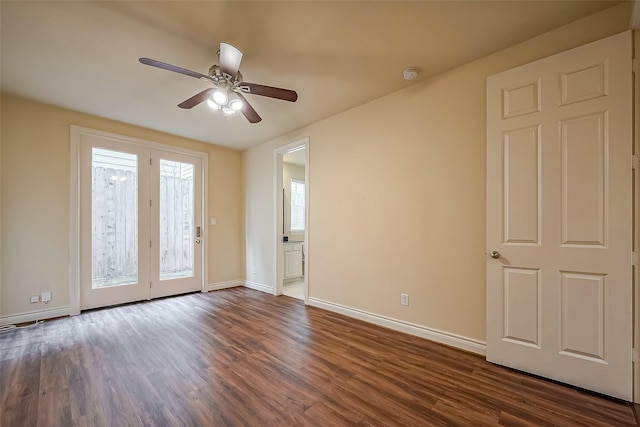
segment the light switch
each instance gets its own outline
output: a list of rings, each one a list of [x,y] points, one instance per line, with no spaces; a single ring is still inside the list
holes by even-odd
[[[217,223],[217,222],[216,218],[211,218],[210,220],[210,224],[212,225],[216,225]]]

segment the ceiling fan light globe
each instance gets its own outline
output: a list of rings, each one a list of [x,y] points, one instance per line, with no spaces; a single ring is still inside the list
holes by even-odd
[[[231,115],[235,113],[235,110],[226,106],[222,108],[223,113],[226,115]]]
[[[225,90],[221,88],[219,88],[214,91],[212,95],[212,98],[215,103],[221,106],[223,106],[227,104],[228,100],[228,96]]]
[[[232,110],[237,111],[241,110],[242,109],[244,105],[242,101],[239,99],[234,99],[229,102],[229,106]]]
[[[206,102],[209,107],[214,110],[220,110],[221,107],[215,102],[214,102],[212,98],[208,98]]]

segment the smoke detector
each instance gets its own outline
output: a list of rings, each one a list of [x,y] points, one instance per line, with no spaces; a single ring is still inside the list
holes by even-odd
[[[402,75],[403,73],[403,78],[408,81],[414,80],[418,75],[419,71],[419,69],[415,67],[408,67],[403,70]]]

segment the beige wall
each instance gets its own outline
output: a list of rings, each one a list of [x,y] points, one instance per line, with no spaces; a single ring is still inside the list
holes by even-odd
[[[275,293],[275,267],[276,263],[275,244],[274,240],[281,234],[281,230],[273,230],[275,222],[275,200],[273,200],[274,176],[274,153],[270,144],[263,144],[243,153],[242,167],[243,171],[244,191],[243,199],[245,216],[245,276],[247,281],[261,286]]]
[[[273,201],[273,149],[310,136],[309,227],[309,297],[481,341],[485,341],[485,146],[486,76],[623,31],[628,27],[630,7],[628,3],[607,10],[345,112],[244,152],[243,159],[247,237],[247,276],[268,288],[274,288]],[[400,306],[400,293],[410,294],[410,306]]]
[[[2,103],[0,99],[0,317],[2,314],[2,310],[3,302],[2,291],[3,287],[2,282],[2,241],[3,243],[2,236],[2,177],[2,131],[1,133],[2,125]]]
[[[633,152],[636,155],[640,154],[640,73],[635,72],[634,75],[634,87],[635,91],[634,98],[634,118],[635,128],[634,132],[635,138]],[[633,348],[639,348],[640,344],[640,303],[640,277],[639,270],[640,266],[634,266],[634,294],[635,298],[634,307],[635,318],[634,331],[634,343]],[[634,181],[635,192],[634,197],[635,209],[633,248],[634,252],[640,251],[640,177],[636,170],[634,175],[635,183]],[[634,369],[634,403],[640,403],[640,369]],[[634,30],[634,58],[640,59],[640,29]],[[640,3],[636,3],[635,7],[640,8]]]
[[[244,279],[244,232],[242,212],[241,152],[145,129],[105,119],[9,96],[4,94],[1,99],[1,138],[2,142],[1,173],[1,226],[2,244],[1,297],[0,316],[16,315],[35,310],[50,309],[68,306],[69,282],[68,268],[69,260],[70,146],[70,124],[77,125],[190,149],[208,153],[208,202],[207,219],[215,216],[218,225],[209,227],[208,284]],[[29,297],[45,290],[53,291],[53,299],[46,307],[42,304],[29,304]]]
[[[283,181],[282,185],[284,189],[284,235],[288,236],[290,240],[304,240],[304,234],[291,235],[291,179],[303,181],[305,180],[305,170],[304,166],[287,163],[283,163]]]

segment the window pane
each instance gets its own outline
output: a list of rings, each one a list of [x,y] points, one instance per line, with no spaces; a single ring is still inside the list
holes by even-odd
[[[300,232],[305,230],[305,182],[291,179],[291,231],[296,231]]]
[[[165,280],[178,278],[193,277],[194,269],[194,168],[192,164],[171,161],[162,159],[160,165],[160,280]]]
[[[138,283],[138,218],[137,155],[97,148],[92,148],[92,289]]]

